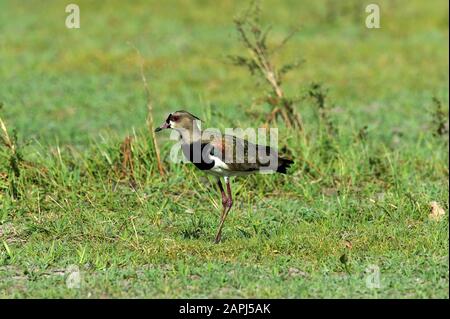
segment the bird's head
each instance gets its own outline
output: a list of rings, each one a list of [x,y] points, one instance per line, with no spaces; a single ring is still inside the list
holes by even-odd
[[[185,131],[192,132],[194,128],[199,128],[195,122],[196,121],[201,121],[199,118],[190,113],[186,111],[180,110],[170,114],[162,125],[155,129],[155,133],[165,129],[174,129],[180,132]]]

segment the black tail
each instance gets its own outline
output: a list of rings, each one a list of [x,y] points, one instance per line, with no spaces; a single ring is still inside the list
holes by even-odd
[[[287,173],[287,169],[289,169],[290,165],[294,163],[292,160],[279,157],[278,160],[279,165],[276,171],[276,172],[280,173],[285,174]]]

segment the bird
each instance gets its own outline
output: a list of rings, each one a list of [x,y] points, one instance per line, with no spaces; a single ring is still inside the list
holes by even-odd
[[[286,174],[288,169],[294,162],[290,159],[279,156],[276,150],[268,146],[251,143],[251,142],[233,135],[221,134],[216,131],[202,131],[200,123],[202,122],[198,117],[185,110],[180,110],[169,114],[164,123],[155,129],[155,133],[167,129],[176,130],[179,134],[182,152],[187,159],[195,165],[198,169],[216,177],[222,200],[222,209],[219,223],[214,242],[219,243],[222,237],[222,230],[227,216],[233,205],[232,192],[230,182],[230,178],[234,176],[243,176],[256,173],[273,172]],[[222,184],[221,177],[226,182],[226,191]]]

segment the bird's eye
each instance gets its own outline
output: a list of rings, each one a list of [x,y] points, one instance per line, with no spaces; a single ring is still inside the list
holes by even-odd
[[[179,116],[173,116],[171,117],[172,121],[177,122],[179,120]]]

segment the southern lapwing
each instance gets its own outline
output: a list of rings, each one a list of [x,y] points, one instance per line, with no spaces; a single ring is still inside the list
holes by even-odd
[[[252,143],[246,140],[230,135],[222,135],[215,131],[202,131],[199,124],[200,122],[199,118],[186,111],[181,110],[170,114],[162,125],[155,129],[155,133],[165,129],[173,129],[179,132],[181,141],[181,146],[184,156],[199,169],[217,177],[217,183],[221,193],[223,210],[221,214],[220,221],[215,239],[216,243],[220,242],[222,230],[225,220],[233,204],[230,182],[230,176],[238,176],[261,172],[276,172],[285,174],[287,169],[294,161],[280,157],[277,152],[272,148]],[[222,176],[226,184],[226,193],[220,179]]]

